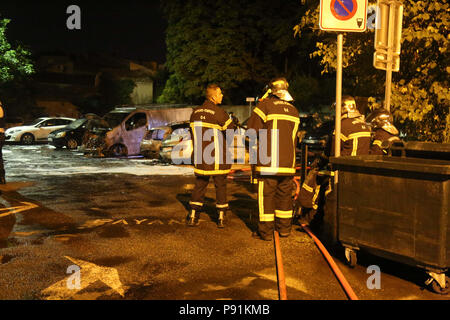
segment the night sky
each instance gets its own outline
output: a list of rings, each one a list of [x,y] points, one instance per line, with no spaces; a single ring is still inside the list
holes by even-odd
[[[101,0],[85,1],[64,1],[26,1],[0,0],[0,17],[12,19],[8,26],[7,37],[10,42],[18,41],[30,47],[34,53],[62,51],[69,53],[96,52],[111,54],[126,58],[146,60],[153,60],[161,63],[165,63],[165,34],[166,22],[162,16],[159,0],[151,0],[105,1]],[[70,15],[66,13],[67,7],[73,4],[81,8],[81,30],[67,30],[66,21]]]

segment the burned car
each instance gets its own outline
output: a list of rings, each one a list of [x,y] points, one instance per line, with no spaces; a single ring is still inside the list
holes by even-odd
[[[65,127],[54,131],[49,134],[48,139],[48,143],[54,146],[59,149],[65,147],[70,150],[76,149],[81,146],[88,132],[94,130],[94,128],[100,127],[107,128],[108,124],[100,117],[94,114],[87,114],[82,118],[78,119],[73,122]]]
[[[171,126],[163,126],[161,127],[157,127],[149,130],[142,140],[140,146],[140,154],[147,158],[154,159],[158,159],[163,139],[167,137],[172,131]]]

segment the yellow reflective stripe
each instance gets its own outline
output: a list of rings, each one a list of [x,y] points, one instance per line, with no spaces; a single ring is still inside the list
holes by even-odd
[[[375,145],[379,146],[381,149],[382,143],[380,140],[376,140],[372,143]]]
[[[202,127],[211,128],[215,129],[222,130],[222,127],[216,124],[213,124],[205,122],[199,121],[195,121],[190,124],[191,127]]]
[[[259,116],[260,116],[263,121],[266,122],[267,120],[267,118],[263,111],[262,111],[257,107],[255,107],[253,111]]]
[[[274,218],[275,220],[274,214],[265,214],[264,211],[264,198],[263,194],[264,190],[264,181],[259,181],[258,186],[258,196],[259,216],[259,220],[262,221],[267,222],[274,221]]]
[[[281,114],[271,114],[267,116],[267,120],[285,120],[293,122],[298,123],[300,122],[299,118],[293,116]]]
[[[325,175],[330,176],[335,176],[334,172],[333,171],[321,170],[322,171],[318,171],[318,175],[323,176]]]
[[[298,130],[299,122],[294,125],[294,129],[292,133],[293,145],[294,154],[296,153],[296,148],[295,141],[297,130]],[[293,159],[293,162],[292,167],[296,167],[295,166],[296,157],[294,155]]]
[[[228,206],[228,204],[222,204],[224,205],[216,204],[216,208],[227,208]]]
[[[313,188],[309,186],[308,186],[305,182],[302,186],[303,189],[307,190],[307,191],[312,193],[314,190]]]
[[[314,195],[312,200],[313,206],[314,208],[314,205],[319,194],[320,189],[320,185],[316,186],[316,187],[314,191]]]
[[[222,125],[222,130],[226,130],[227,127],[231,124],[232,120],[233,119],[230,119],[226,121],[224,125],[223,127]]]
[[[190,124],[193,134],[193,140],[195,143],[193,143],[194,161],[194,165],[197,164],[198,159],[197,158],[197,148],[199,148],[198,143],[196,142],[197,138],[196,137],[196,132],[195,127],[192,123]]]
[[[214,143],[215,151],[214,149],[215,161],[215,170],[219,170],[220,157],[219,142],[218,133],[217,129],[213,129],[214,131]]]
[[[353,139],[353,147],[352,151],[351,156],[356,156],[357,154],[358,143],[358,139],[356,138],[357,139]]]
[[[294,173],[296,172],[295,168],[280,168],[274,167],[276,168],[268,167],[256,167],[256,171],[266,173]]]
[[[189,204],[192,205],[203,206],[203,203],[197,202],[195,202],[189,201]]]
[[[364,137],[371,137],[371,133],[369,132],[356,132],[358,133],[353,133],[348,136],[348,139],[352,139]]]
[[[348,138],[344,135],[341,133],[340,136],[341,140],[345,141],[344,142],[350,139]]]
[[[213,175],[228,174],[231,170],[232,169],[224,170],[206,170],[194,169],[194,173],[196,173],[202,175]]]
[[[271,166],[272,168],[277,167],[278,161],[278,153],[279,149],[278,146],[279,140],[277,128],[277,119],[274,119],[273,122],[272,132],[271,141]]]
[[[291,218],[293,213],[293,210],[284,211],[280,210],[275,210],[275,216],[278,218]]]

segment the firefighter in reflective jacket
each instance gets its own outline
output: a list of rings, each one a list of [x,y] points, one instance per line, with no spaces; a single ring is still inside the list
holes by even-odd
[[[393,124],[393,118],[391,113],[385,109],[377,109],[370,114],[365,121],[372,125],[372,133],[373,131],[372,143],[370,149],[370,154],[379,155],[387,155],[388,151],[394,141],[400,141],[400,138],[398,137],[399,133],[397,129]]]
[[[313,220],[320,225],[323,218],[323,208],[326,196],[332,191],[330,177],[334,174],[327,169],[328,162],[323,159],[319,161],[308,174],[300,189],[298,199],[298,203],[302,209],[300,218],[305,222]],[[341,118],[341,156],[350,156],[365,155],[369,154],[371,137],[371,130],[364,120],[364,118],[357,109],[355,99],[348,95],[342,97]],[[334,132],[331,141],[326,148],[325,159],[330,155],[334,155]],[[335,104],[331,107],[335,109]]]
[[[206,101],[200,106],[194,109],[190,119],[190,126],[193,139],[193,148],[194,171],[196,177],[196,181],[190,202],[190,211],[187,218],[187,223],[190,227],[198,225],[199,211],[203,207],[206,190],[211,176],[213,177],[216,191],[216,207],[218,211],[218,227],[223,228],[224,226],[225,215],[228,205],[226,192],[227,176],[231,168],[232,159],[228,150],[226,140],[225,130],[236,128],[232,120],[226,112],[218,106],[222,101],[223,95],[220,87],[214,84],[209,84],[206,90]]]
[[[364,118],[357,109],[355,99],[352,97],[347,95],[342,97],[341,118],[341,133],[340,137],[341,141],[341,156],[350,156],[365,155],[369,154],[371,137],[371,130],[364,120]],[[331,155],[334,155],[334,132],[333,134],[331,151]]]
[[[292,178],[295,173],[295,150],[299,120],[299,114],[296,108],[288,102],[294,101],[288,91],[288,84],[285,78],[278,78],[271,81],[267,92],[263,100],[259,102],[253,111],[248,123],[247,136],[253,128],[258,140],[258,150],[255,169],[258,181],[258,195],[259,217],[257,236],[264,240],[271,240],[274,230],[278,231],[280,236],[287,237],[290,233],[293,210],[292,205]]]

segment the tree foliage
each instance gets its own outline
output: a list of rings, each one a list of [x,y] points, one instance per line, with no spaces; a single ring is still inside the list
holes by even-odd
[[[168,0],[162,4],[168,21],[167,38],[167,67],[171,74],[159,102],[200,102],[205,86],[212,82],[218,83],[225,91],[224,103],[243,103],[246,96],[259,94],[263,87],[270,78],[282,74],[288,77],[298,61],[300,43],[295,39],[290,31],[295,22],[301,17],[301,6],[298,0],[288,0],[281,2],[272,2],[257,0],[242,1],[234,0],[190,0],[186,1]]]
[[[32,62],[30,58],[31,53],[19,44],[15,46],[9,43],[6,36],[7,26],[10,21],[9,19],[0,19],[0,85],[21,77],[32,74],[34,70]]]
[[[404,10],[400,64],[400,71],[393,74],[391,109],[399,125],[408,138],[422,140],[450,142],[450,118],[449,114],[450,100],[448,77],[450,71],[448,50],[450,37],[448,31],[450,23],[449,5],[446,0],[425,1],[404,0]],[[364,33],[344,33],[343,80],[344,90],[350,94],[368,97],[372,97],[368,102],[374,102],[378,99],[384,97],[384,71],[376,70],[372,65],[374,46],[374,30],[369,30]],[[308,33],[312,32],[316,38],[316,43],[310,54],[310,58],[319,58],[323,73],[333,72],[336,68],[336,34],[322,31],[318,28],[319,3],[315,2],[309,9],[298,24],[294,28],[294,33],[302,40]],[[373,107],[379,104],[373,103]]]

